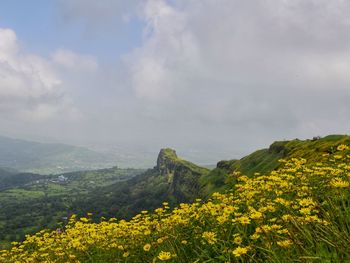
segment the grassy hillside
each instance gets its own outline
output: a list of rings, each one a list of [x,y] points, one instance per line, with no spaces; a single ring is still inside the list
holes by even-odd
[[[234,183],[228,185],[229,191],[225,193],[214,193],[208,201],[197,200],[188,204],[181,204],[171,211],[168,202],[153,211],[143,211],[129,221],[113,219],[107,220],[102,219],[98,224],[91,222],[91,215],[79,219],[74,216],[70,218],[68,225],[58,231],[42,231],[34,236],[28,237],[23,243],[13,244],[13,249],[0,252],[0,261],[13,262],[33,261],[38,262],[157,262],[165,261],[172,262],[350,262],[350,201],[350,142],[348,137],[333,137],[321,140],[300,142],[294,141],[273,144],[272,150],[279,154],[287,144],[290,153],[308,156],[309,160],[301,158],[293,158],[278,161],[278,168],[272,171],[251,174],[247,176],[237,171],[231,174],[227,181]],[[159,160],[156,171],[176,176],[177,162],[170,162],[174,157]],[[174,155],[170,151],[164,153]],[[267,170],[272,170],[273,165]],[[252,165],[249,170],[254,170]]]
[[[204,193],[211,193],[215,191],[221,191],[228,188],[225,182],[227,175],[235,171],[238,171],[246,175],[251,176],[255,173],[268,173],[280,167],[282,165],[277,161],[283,158],[287,159],[296,158],[305,158],[312,162],[316,162],[324,160],[325,158],[323,154],[331,153],[336,150],[337,144],[350,144],[350,136],[344,135],[330,135],[323,138],[317,138],[306,140],[294,139],[296,140],[277,141],[271,144],[269,148],[258,150],[247,156],[246,156],[239,160],[222,161],[218,162],[217,167],[211,171],[208,175],[202,178],[202,184],[205,189]]]

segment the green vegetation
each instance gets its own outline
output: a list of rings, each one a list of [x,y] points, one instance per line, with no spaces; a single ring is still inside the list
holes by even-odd
[[[343,135],[333,135],[322,138],[315,138],[311,140],[296,140],[275,142],[267,149],[259,150],[239,160],[223,161],[219,162],[214,170],[209,170],[177,157],[176,152],[171,149],[162,149],[159,154],[156,167],[145,171],[141,170],[112,168],[93,171],[77,172],[63,174],[60,181],[58,175],[19,174],[7,169],[0,171],[0,234],[1,246],[8,246],[8,242],[14,240],[23,240],[25,234],[32,233],[44,228],[56,228],[61,224],[67,224],[66,218],[73,214],[81,217],[90,212],[94,214],[88,219],[98,223],[101,217],[108,218],[130,219],[142,210],[153,210],[161,206],[164,201],[168,202],[171,209],[181,204],[194,202],[198,198],[206,200],[215,192],[224,192],[234,187],[239,181],[238,177],[231,175],[242,173],[253,179],[260,176],[282,169],[283,163],[279,162],[280,159],[306,158],[309,164],[328,163],[329,156],[336,156],[338,145],[350,145],[350,137]]]
[[[58,227],[58,223],[64,222],[64,219],[72,213],[73,204],[79,200],[83,200],[93,193],[98,193],[99,189],[111,185],[120,183],[133,177],[143,172],[143,170],[131,169],[120,169],[114,168],[81,172],[75,172],[61,175],[52,175],[48,176],[33,174],[4,174],[0,175],[0,240],[3,246],[14,240],[22,240],[25,234],[36,232],[43,228],[53,228]],[[85,211],[83,206],[73,212]]]
[[[202,189],[199,181],[201,177],[208,174],[210,170],[198,166],[182,159],[178,158],[175,151],[171,149],[162,149],[159,154],[157,161],[157,166],[129,180],[103,188],[89,194],[89,197],[76,201],[74,205],[73,211],[82,211],[77,214],[82,215],[88,212],[93,212],[95,220],[102,216],[107,218],[111,217],[126,218],[130,218],[140,211],[147,209],[153,209],[162,204],[163,200],[169,200],[171,207],[183,202],[190,202],[196,199],[201,193]]]
[[[191,203],[182,203],[173,209],[165,202],[152,212],[142,211],[129,221],[112,218],[108,219],[101,218],[99,223],[93,222],[92,213],[78,219],[74,214],[65,226],[58,231],[43,230],[35,235],[29,236],[21,243],[14,243],[11,249],[0,251],[0,261],[13,262],[145,262],[259,262],[350,262],[350,203],[350,142],[347,137],[329,138],[312,142],[304,141],[290,152],[309,156],[311,161],[301,158],[289,158],[278,161],[278,168],[265,173],[256,172],[248,176],[236,170],[228,176],[226,181],[229,190],[223,193],[215,193],[207,200],[197,199]],[[167,151],[161,151],[155,169],[147,172],[147,177],[152,186],[158,186],[157,173],[168,179],[172,185],[176,177],[186,175],[187,168],[174,154]],[[286,145],[295,145],[295,141],[274,143],[270,148],[277,152],[284,151]],[[210,178],[214,173],[206,174],[200,176]],[[311,145],[319,147],[316,151]],[[195,171],[202,170],[196,167]]]
[[[0,239],[10,241],[23,239],[25,234],[36,232],[43,228],[57,228],[60,222],[64,223],[66,218],[73,213],[80,216],[92,211],[96,220],[103,216],[107,218],[116,217],[129,219],[141,210],[155,208],[162,204],[162,200],[170,200],[171,205],[175,206],[182,202],[192,202],[201,194],[202,189],[199,181],[202,176],[208,174],[209,170],[177,157],[175,151],[168,149],[162,149],[158,157],[157,166],[144,172],[144,170],[111,168],[92,171],[76,172],[63,174],[60,182],[59,175],[48,176],[32,174],[17,174],[0,178],[0,212]]]

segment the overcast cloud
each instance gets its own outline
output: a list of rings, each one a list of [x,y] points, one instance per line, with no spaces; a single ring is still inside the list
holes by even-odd
[[[164,0],[130,1],[126,6],[124,1],[59,1],[59,7],[62,17],[69,17],[69,23],[79,20],[92,35],[114,19],[119,21],[116,27],[108,26],[109,34],[118,34],[118,28],[137,20],[143,25],[142,43],[132,48],[113,63],[105,63],[93,54],[82,54],[58,47],[49,58],[22,53],[12,29],[0,29],[0,118],[23,118],[23,113],[28,116],[25,123],[28,134],[40,134],[40,129],[31,126],[30,118],[41,121],[41,125],[47,127],[48,135],[59,140],[82,143],[108,142],[148,148],[157,151],[159,147],[170,146],[177,148],[186,156],[195,151],[199,157],[194,161],[205,162],[215,162],[222,158],[237,158],[257,148],[266,146],[274,140],[283,139],[303,138],[334,133],[348,133],[350,126],[349,118],[350,102],[350,2],[338,0],[331,1],[321,0],[248,1],[228,0]],[[67,116],[74,115],[74,122],[68,122],[60,117],[63,110],[70,112]],[[68,132],[60,135],[56,130],[63,122]],[[11,122],[8,122],[7,132],[11,132]]]

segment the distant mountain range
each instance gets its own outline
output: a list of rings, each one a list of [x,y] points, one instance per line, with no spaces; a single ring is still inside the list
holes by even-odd
[[[16,170],[22,172],[28,172],[44,174],[54,174],[73,171],[97,169],[116,166],[117,164],[115,157],[109,154],[100,153],[86,148],[62,144],[58,144],[42,143],[16,139],[0,136],[0,173],[5,171],[10,172]]]

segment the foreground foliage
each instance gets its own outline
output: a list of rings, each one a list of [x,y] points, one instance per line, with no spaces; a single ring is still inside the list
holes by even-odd
[[[32,236],[28,236],[23,243],[14,243],[12,249],[0,251],[0,262],[159,262],[163,261],[176,262],[342,262],[350,260],[350,193],[349,189],[350,179],[350,155],[349,146],[339,145],[336,150],[322,156],[323,162],[309,163],[304,159],[281,160],[283,167],[266,175],[255,174],[250,177],[234,172],[230,178],[232,190],[224,194],[216,193],[206,202],[199,200],[191,204],[182,204],[171,211],[167,203],[151,213],[144,211],[129,221],[112,219],[108,220],[101,219],[100,223],[92,223],[89,216],[78,219],[73,216],[65,228],[54,231],[42,231]]]

